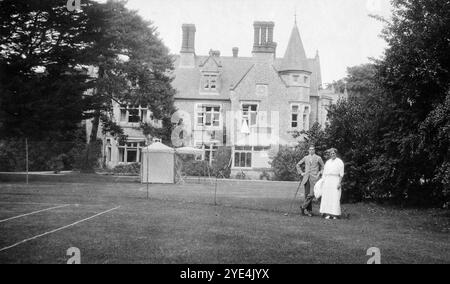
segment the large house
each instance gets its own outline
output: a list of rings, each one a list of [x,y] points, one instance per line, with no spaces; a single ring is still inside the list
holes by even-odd
[[[175,98],[175,105],[182,119],[182,126],[185,130],[182,145],[203,148],[205,153],[202,159],[212,162],[219,147],[228,146],[232,149],[232,177],[243,172],[250,177],[258,179],[262,172],[270,170],[270,156],[276,153],[281,145],[293,146],[297,141],[292,136],[293,131],[307,129],[315,122],[325,125],[327,113],[327,106],[337,101],[342,95],[322,88],[320,57],[318,53],[312,58],[307,58],[297,24],[293,27],[288,45],[283,57],[277,59],[276,52],[277,45],[274,41],[274,22],[254,22],[254,36],[252,57],[240,57],[238,47],[233,48],[231,57],[221,56],[219,51],[211,50],[208,55],[196,55],[195,50],[195,37],[196,27],[192,24],[182,24],[182,44],[180,54],[176,55],[173,86],[177,91]],[[153,121],[150,112],[144,107],[122,107],[116,104],[114,112],[115,119],[123,126],[129,138],[128,142],[120,145],[111,137],[104,137],[104,155],[106,164],[110,167],[123,163],[140,162],[140,151],[149,141],[136,127],[143,121]]]

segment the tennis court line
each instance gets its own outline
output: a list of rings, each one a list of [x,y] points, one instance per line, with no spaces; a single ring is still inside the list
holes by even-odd
[[[0,249],[0,252],[10,249],[27,242],[48,235],[65,229],[76,225],[94,218],[110,212],[112,211],[120,208],[120,206],[113,208],[99,213],[87,218],[78,221],[62,227],[52,230],[36,236],[26,239],[9,246]]]
[[[13,217],[1,220],[0,219],[0,223],[1,223],[12,220],[31,215],[39,213],[56,209],[66,207],[71,205],[69,204],[65,205],[61,205],[53,207],[40,210],[31,212],[29,213],[23,214]]]
[[[42,202],[44,203],[34,202],[14,202],[0,201],[0,204],[10,204],[15,205],[13,204],[22,205],[75,205],[77,204],[73,204],[57,203],[48,203]]]

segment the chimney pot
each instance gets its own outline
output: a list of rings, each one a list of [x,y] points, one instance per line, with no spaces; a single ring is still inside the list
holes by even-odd
[[[239,57],[238,56],[239,48],[237,47],[233,47],[232,51],[234,59],[235,58]]]
[[[220,51],[218,50],[214,50],[210,49],[209,54],[211,56],[216,57],[220,57]]]

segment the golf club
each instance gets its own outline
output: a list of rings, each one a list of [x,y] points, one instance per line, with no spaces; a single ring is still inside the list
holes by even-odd
[[[294,203],[299,190],[302,184],[302,180],[300,180],[300,181],[294,196],[291,202],[288,212],[283,215],[286,216],[290,216],[288,215],[292,212],[292,208],[293,204]]]

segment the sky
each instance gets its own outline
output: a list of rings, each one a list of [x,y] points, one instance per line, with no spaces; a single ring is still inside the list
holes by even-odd
[[[207,55],[210,49],[219,50],[222,56],[232,56],[232,47],[239,47],[239,56],[251,56],[253,41],[253,21],[271,21],[275,22],[274,35],[274,41],[278,43],[277,52],[277,57],[283,57],[285,52],[294,23],[295,15],[307,56],[314,57],[317,49],[320,56],[323,82],[328,83],[346,76],[347,67],[353,66],[369,62],[369,57],[380,58],[387,44],[379,36],[384,24],[368,16],[372,14],[380,15],[389,18],[391,11],[389,0],[128,0],[128,7],[137,11],[144,19],[152,21],[164,43],[169,49],[172,54],[178,54],[181,48],[182,31],[181,27],[183,23],[195,24],[196,28],[195,46],[197,55]]]

